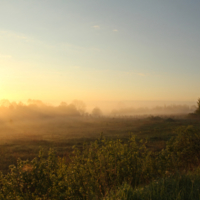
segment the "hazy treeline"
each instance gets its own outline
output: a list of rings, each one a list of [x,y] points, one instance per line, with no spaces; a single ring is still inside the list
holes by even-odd
[[[41,119],[59,117],[76,116],[74,117],[89,116],[101,116],[106,113],[109,116],[114,116],[137,115],[150,115],[155,114],[153,115],[187,114],[195,111],[197,107],[196,106],[182,105],[174,105],[160,106],[156,106],[152,108],[145,107],[135,108],[130,106],[130,107],[117,108],[109,112],[102,112],[101,108],[95,107],[89,112],[87,111],[86,106],[84,102],[80,100],[75,100],[70,103],[62,102],[56,106],[45,103],[39,100],[35,100],[29,99],[26,103],[18,102],[11,102],[5,99],[0,101],[0,118],[15,119],[36,119],[34,118]]]
[[[86,113],[86,107],[84,103],[82,101],[76,100],[69,104],[65,103],[67,102],[62,102],[57,106],[50,105],[46,104],[39,100],[33,100],[29,99],[26,104],[21,102],[11,102],[8,100],[1,100],[0,103],[0,117],[3,118],[17,119],[24,118],[45,118],[63,116],[61,117],[68,116],[80,116]]]
[[[195,111],[197,107],[193,105],[194,106],[184,105],[166,105],[164,106],[156,106],[152,108],[144,107],[137,108],[131,107],[127,107],[116,109],[114,109],[111,113],[111,115],[119,116],[120,115],[149,115],[147,114],[162,115],[179,114],[187,114]]]

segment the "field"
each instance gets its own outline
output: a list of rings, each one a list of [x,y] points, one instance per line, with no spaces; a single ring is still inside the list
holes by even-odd
[[[154,116],[120,117],[116,118],[112,117],[71,117],[41,118],[38,120],[22,119],[24,120],[5,120],[0,122],[0,157],[1,161],[0,166],[0,170],[5,173],[8,172],[8,166],[12,164],[16,164],[17,159],[20,158],[23,160],[29,159],[30,160],[37,156],[40,148],[42,147],[46,151],[53,147],[57,152],[59,156],[68,158],[74,145],[81,149],[84,142],[88,143],[94,141],[99,138],[101,133],[107,138],[112,139],[122,139],[125,143],[131,135],[129,134],[134,134],[136,136],[136,140],[147,139],[147,148],[154,151],[158,151],[165,148],[166,142],[175,134],[174,130],[179,127],[183,126],[192,125],[200,130],[200,124],[198,120],[192,120],[183,115],[181,116],[170,116],[152,117]]]
[[[113,117],[84,115],[74,116],[66,116],[40,115],[35,117],[32,115],[26,118],[11,117],[1,118],[0,125],[1,136],[0,149],[0,199],[6,199],[13,200],[17,199],[44,200],[50,199],[54,200],[59,199],[67,200],[76,199],[83,199],[88,200],[92,199],[107,200],[118,199],[127,200],[131,199],[138,200],[169,200],[173,199],[190,200],[200,200],[200,166],[200,118],[192,115],[156,116],[135,116]]]

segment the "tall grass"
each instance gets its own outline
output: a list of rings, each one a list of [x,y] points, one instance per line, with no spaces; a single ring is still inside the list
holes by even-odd
[[[194,173],[194,172],[191,174],[185,174],[187,175],[181,174],[177,174],[173,176],[160,179],[156,181],[152,181],[149,185],[135,189],[131,188],[133,187],[126,183],[125,183],[121,186],[115,191],[111,191],[109,195],[106,197],[102,199],[107,200],[118,200],[116,199],[125,200],[199,200],[200,198],[200,174],[198,173]]]

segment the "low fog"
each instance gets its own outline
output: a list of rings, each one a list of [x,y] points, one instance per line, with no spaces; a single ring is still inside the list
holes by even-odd
[[[127,103],[121,102],[117,103],[109,102],[103,102],[105,103],[99,102],[100,106],[90,102],[87,106],[84,102],[80,100],[75,100],[69,103],[62,102],[58,105],[53,105],[45,103],[40,100],[35,100],[29,99],[26,103],[18,102],[11,102],[5,99],[0,101],[0,120],[7,120],[14,121],[23,119],[24,120],[44,119],[60,117],[87,117],[116,116],[114,117],[121,116],[148,115],[174,115],[187,114],[195,111],[196,107],[190,103],[189,105],[185,104],[174,104],[166,105],[160,106],[162,105],[138,106],[135,102],[135,106],[133,105],[134,103]]]
[[[5,99],[0,101],[0,143],[22,141],[57,141],[61,142],[67,139],[88,138],[98,137],[101,132],[102,132],[108,135],[128,133],[132,132],[139,123],[133,120],[149,117],[152,115],[176,115],[187,114],[195,111],[196,106],[188,105],[172,105],[141,107],[131,103],[123,102],[106,102],[102,103],[98,102],[88,103],[87,104],[80,100],[75,100],[71,102],[62,102],[57,105],[48,104],[38,100],[34,100],[30,99],[26,102],[11,102]]]

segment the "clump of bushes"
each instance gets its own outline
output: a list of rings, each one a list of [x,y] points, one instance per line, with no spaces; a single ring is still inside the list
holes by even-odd
[[[82,153],[77,149],[75,149],[73,159],[68,168],[68,172],[66,177],[71,189],[68,194],[73,198],[79,194],[81,198],[86,197],[90,199],[94,196],[103,196],[107,194],[109,190],[116,187],[120,185],[125,181],[129,182],[131,185],[136,186],[142,183],[147,183],[154,176],[153,161],[151,156],[151,152],[147,150],[144,144],[138,145],[137,144],[134,137],[132,136],[127,144],[123,144],[121,140],[106,140],[104,137],[96,141],[89,146],[85,146],[85,147]],[[79,184],[76,182],[79,181]]]
[[[14,200],[23,200],[27,199],[31,200],[40,199],[65,199],[66,193],[65,195],[66,189],[65,184],[62,184],[62,181],[65,181],[64,176],[65,178],[65,167],[62,166],[62,162],[57,157],[54,151],[50,149],[49,153],[48,158],[45,158],[42,149],[38,156],[31,161],[23,161],[18,158],[17,166],[10,166],[10,173],[6,174],[7,175],[0,174],[0,199],[5,200],[5,199]]]
[[[197,130],[195,130],[192,126],[189,126],[185,127],[180,127],[175,131],[177,135],[173,137],[168,141],[166,145],[166,149],[162,150],[159,154],[160,160],[164,166],[163,165],[164,170],[172,171],[179,170],[191,170],[200,163],[200,135]]]
[[[200,159],[200,136],[197,131],[190,127],[182,127],[177,130],[177,136],[173,138],[166,144],[166,148],[159,152],[152,152],[146,148],[146,141],[136,142],[135,137],[131,136],[128,142],[124,143],[120,140],[108,140],[103,137],[90,144],[84,144],[82,149],[74,148],[73,154],[69,163],[65,163],[64,159],[58,158],[53,150],[50,150],[47,159],[41,150],[39,155],[31,161],[26,161],[18,160],[17,166],[10,166],[10,173],[4,175],[0,173],[0,199],[7,199],[12,200],[35,199],[41,200],[50,199],[98,199],[112,195],[109,191],[114,191],[121,186],[123,191],[130,191],[126,194],[137,195],[142,191],[140,195],[154,195],[152,192],[154,188],[157,195],[161,198],[162,191],[166,192],[170,187],[174,188],[173,184],[185,183],[189,184],[189,182],[184,182],[182,178],[176,180],[174,176],[178,170],[181,174],[185,170],[190,170],[198,166]],[[143,191],[137,188],[143,187],[148,185]],[[155,180],[161,181],[155,186]],[[119,196],[125,193],[121,193],[119,188]],[[146,197],[142,199],[151,199]],[[122,184],[127,183],[127,185]]]

